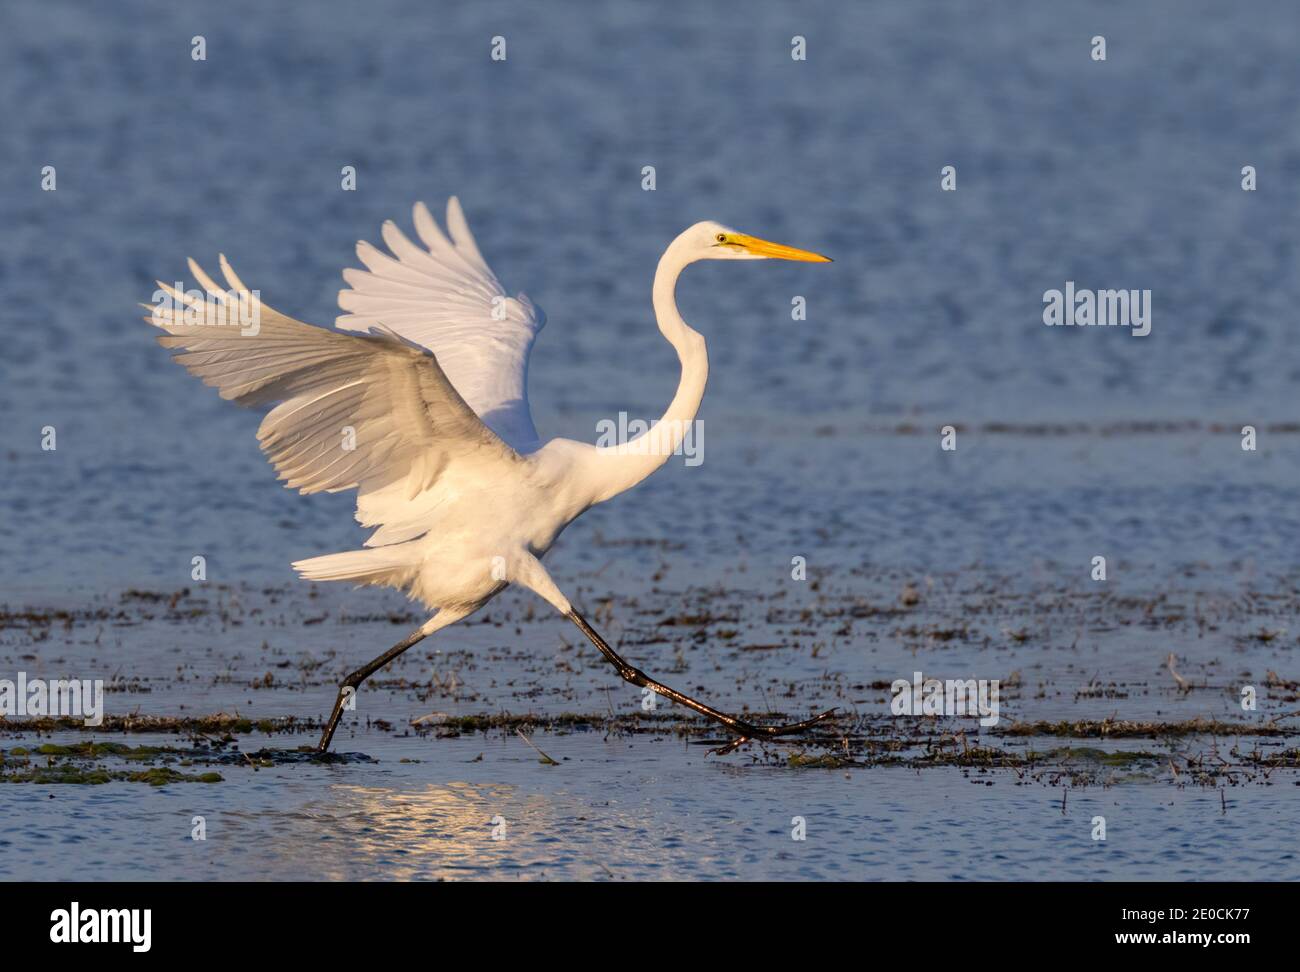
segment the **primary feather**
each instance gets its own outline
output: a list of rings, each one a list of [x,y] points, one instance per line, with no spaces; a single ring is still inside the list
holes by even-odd
[[[338,303],[344,313],[336,318],[336,325],[343,330],[365,332],[380,325],[433,352],[448,379],[479,418],[518,452],[528,453],[539,445],[527,398],[527,372],[529,355],[536,336],[546,321],[543,313],[522,293],[510,298],[480,254],[457,198],[450,198],[447,209],[448,239],[422,202],[414,206],[414,225],[423,248],[412,242],[391,220],[384,223],[381,235],[392,256],[363,241],[357,244],[357,256],[367,270],[347,269],[342,275],[351,288],[339,292]]]
[[[357,489],[357,520],[377,529],[366,545],[375,549],[302,560],[294,565],[307,578],[409,586],[426,552],[408,542],[437,528],[440,509],[449,511],[473,484],[509,481],[519,477],[521,456],[483,421],[450,380],[433,348],[419,345],[377,319],[364,335],[333,331],[299,322],[268,307],[242,283],[223,256],[219,262],[230,290],[224,290],[191,259],[190,270],[212,299],[205,300],[159,282],[173,304],[152,306],[148,321],[167,332],[158,339],[184,367],[226,398],[244,406],[273,406],[258,428],[258,442],[286,486],[306,494]],[[244,330],[231,324],[238,301],[257,326]],[[466,268],[481,265],[476,247],[456,255]],[[481,389],[507,387],[500,382],[472,386]]]

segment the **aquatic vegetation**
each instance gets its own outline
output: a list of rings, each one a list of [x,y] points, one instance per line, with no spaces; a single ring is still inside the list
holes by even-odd
[[[0,774],[0,783],[99,785],[115,782],[144,783],[154,787],[177,783],[221,783],[224,778],[217,772],[187,774],[165,767],[156,767],[140,771],[111,770],[98,766],[86,766],[62,763],[49,766],[29,768]]]

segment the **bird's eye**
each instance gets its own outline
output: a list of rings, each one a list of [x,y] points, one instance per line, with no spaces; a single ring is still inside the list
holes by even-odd
[[[722,233],[718,233],[715,240],[719,243],[726,243],[726,235]]]

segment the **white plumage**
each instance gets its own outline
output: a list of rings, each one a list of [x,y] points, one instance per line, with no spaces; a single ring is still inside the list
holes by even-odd
[[[448,240],[422,202],[414,206],[414,224],[424,249],[411,242],[391,220],[384,223],[381,235],[392,257],[363,241],[357,244],[357,256],[368,270],[345,269],[343,276],[352,289],[339,291],[339,307],[348,313],[336,317],[336,325],[343,330],[364,332],[381,325],[433,352],[445,375],[480,419],[518,452],[530,452],[539,445],[527,399],[527,362],[535,337],[545,324],[545,315],[522,292],[510,298],[480,254],[456,197],[447,204]]]
[[[749,237],[712,222],[697,223],[674,240],[658,263],[652,297],[660,329],[677,351],[683,368],[678,390],[661,421],[669,434],[606,448],[558,438],[541,445],[527,403],[528,354],[546,318],[524,294],[509,297],[483,258],[454,196],[448,203],[446,236],[421,203],[413,210],[418,246],[389,221],[381,232],[391,256],[362,241],[356,249],[365,270],[345,269],[336,332],[278,314],[245,286],[222,255],[219,263],[229,289],[222,288],[191,259],[188,266],[208,297],[158,283],[171,300],[150,306],[150,321],[165,332],[159,339],[190,372],[241,406],[272,406],[258,429],[258,441],[284,484],[305,494],[356,489],[358,522],[374,530],[363,549],[312,557],[293,564],[304,578],[396,587],[438,612],[405,641],[344,681],[354,686],[414,642],[474,611],[511,582],[533,590],[580,626],[623,676],[723,722],[743,737],[805,729],[812,721],[784,727],[753,727],[651,681],[619,658],[576,612],[539,561],[565,527],[586,509],[631,487],[662,465],[679,445],[699,406],[707,377],[706,344],[677,312],[673,291],[680,271],[695,260],[776,258],[825,261],[823,257]],[[229,324],[237,308],[251,315],[256,326],[241,328]],[[326,749],[342,711],[339,702],[320,743]]]

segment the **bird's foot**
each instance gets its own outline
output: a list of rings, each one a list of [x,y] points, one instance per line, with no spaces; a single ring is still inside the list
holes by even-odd
[[[737,737],[720,747],[709,751],[710,755],[724,756],[734,751],[742,745],[756,738],[769,738],[800,733],[812,728],[827,720],[836,713],[837,709],[833,708],[816,716],[800,722],[773,726],[756,726],[737,720],[735,724],[728,727],[737,733]]]
[[[734,751],[742,745],[753,740],[750,736],[741,735],[722,746],[709,750],[707,755],[725,756]]]

